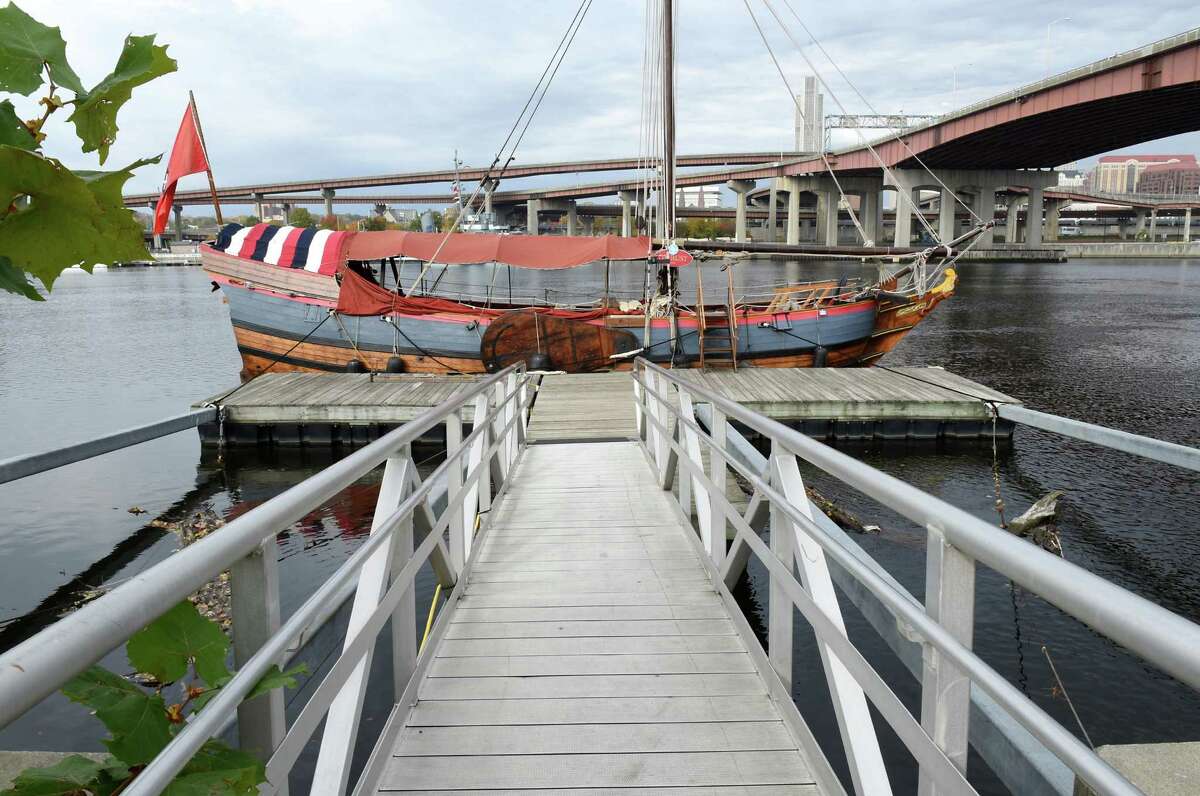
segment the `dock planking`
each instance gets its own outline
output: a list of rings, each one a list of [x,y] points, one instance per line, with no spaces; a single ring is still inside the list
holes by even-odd
[[[574,793],[672,792],[816,794],[808,763],[699,558],[687,528],[654,481],[644,456],[635,442],[535,444],[526,451],[464,577],[467,583],[417,688],[417,701],[397,714],[394,740],[382,764],[377,793],[570,791]],[[607,510],[564,513],[563,506],[602,505]]]
[[[989,436],[993,429],[989,403],[1020,403],[1016,399],[940,368],[832,368],[792,369],[747,367],[736,370],[679,370],[679,375],[773,419],[793,423],[810,435],[828,439],[931,439],[943,437],[975,438]],[[247,384],[195,404],[221,406],[225,417],[225,441],[231,444],[318,444],[366,442],[448,399],[455,391],[478,376],[411,374],[329,374],[292,372],[263,374]],[[550,373],[537,376],[537,396],[529,418],[528,441],[534,444],[628,440],[636,436],[631,376],[627,371],[579,374]],[[212,444],[222,437],[216,423],[200,427],[201,439]],[[1011,423],[998,421],[997,432],[1011,434]]]

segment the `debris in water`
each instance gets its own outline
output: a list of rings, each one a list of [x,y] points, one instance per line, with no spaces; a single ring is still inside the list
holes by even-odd
[[[841,528],[859,533],[879,533],[881,529],[876,525],[868,525],[863,523],[851,513],[840,508],[830,500],[811,487],[806,487],[806,491],[809,498],[815,505]]]
[[[1061,538],[1056,523],[1058,512],[1058,502],[1066,493],[1061,490],[1055,490],[1042,497],[1021,515],[1007,523],[1007,530],[1020,537],[1030,539],[1033,543],[1058,556],[1062,556]]]
[[[147,511],[141,507],[136,505],[127,509],[128,513],[136,515],[147,513]]]

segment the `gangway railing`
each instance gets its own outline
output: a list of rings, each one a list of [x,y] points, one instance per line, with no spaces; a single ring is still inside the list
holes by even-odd
[[[868,700],[899,737],[919,767],[921,793],[976,793],[965,777],[972,687],[980,690],[1098,794],[1137,794],[1140,790],[972,652],[976,564],[988,566],[1191,687],[1200,690],[1200,627],[1185,619],[939,499],[639,357],[633,374],[636,421],[641,442],[664,490],[677,485],[681,510],[696,518],[696,529],[712,573],[729,589],[739,580],[752,554],[765,566],[769,580],[767,656],[781,681],[790,688],[795,607],[815,633],[855,791],[861,794],[891,792],[867,704]],[[817,524],[797,463],[802,459],[927,529],[925,606]],[[832,561],[891,613],[904,635],[919,642],[923,650],[920,716],[915,718],[848,638],[829,571]],[[726,441],[732,420],[770,441],[767,473],[759,472],[728,452]],[[728,470],[733,469],[754,488],[748,509],[740,513],[725,496]],[[749,524],[766,503],[771,530],[769,547]],[[1099,434],[1092,428],[1071,430],[1110,443],[1124,433]],[[1168,446],[1140,446],[1136,452],[1166,452],[1165,461],[1181,453]],[[798,735],[816,759],[823,755],[812,736]],[[706,404],[707,429],[696,421],[696,405]],[[1012,420],[1049,422],[1033,415]],[[702,450],[709,453],[710,468],[704,468]],[[727,526],[736,531],[727,548]]]
[[[507,478],[524,450],[527,416],[533,393],[522,363],[478,381],[464,384],[447,400],[143,572],[0,656],[0,728],[9,724],[223,571],[230,571],[235,674],[122,792],[126,796],[161,793],[205,742],[237,718],[239,746],[258,755],[266,765],[268,781],[259,792],[286,793],[289,772],[321,722],[325,723],[311,792],[340,794],[346,790],[372,655],[384,624],[392,622],[393,679],[398,697],[420,678],[445,624],[440,613],[423,652],[416,647],[415,575],[429,561],[441,586],[456,588],[472,552],[477,522],[507,487]],[[384,470],[369,537],[285,622],[280,619],[276,535],[382,464]],[[272,665],[284,665],[354,593],[343,649],[289,727],[285,721],[282,691],[242,703]],[[67,455],[54,452],[13,460],[9,474],[20,477],[93,455],[155,437],[209,418],[203,410],[155,425],[160,433],[134,434]],[[422,479],[411,455],[411,444],[440,424],[446,428],[446,460]],[[430,490],[444,478],[447,485],[445,508],[436,513]],[[463,436],[463,412],[471,412],[471,431]]]

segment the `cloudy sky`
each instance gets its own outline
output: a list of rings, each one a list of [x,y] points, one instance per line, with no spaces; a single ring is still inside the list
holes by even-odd
[[[169,149],[190,89],[195,92],[218,184],[381,173],[448,167],[456,149],[467,164],[488,164],[575,11],[577,0],[318,0],[19,0],[19,5],[45,23],[61,26],[71,61],[86,85],[97,82],[112,67],[126,33],[156,33],[180,64],[178,72],[139,89],[117,119],[122,129],[109,166]],[[847,75],[880,112],[941,113],[1045,76],[1133,48],[1200,25],[1200,6],[1190,3],[1143,4],[1126,0],[982,2],[963,0],[824,2],[789,0]],[[682,153],[792,148],[794,109],[741,0],[679,0],[678,150]],[[643,35],[641,0],[596,0],[519,153],[523,163],[637,154]],[[76,166],[93,167],[62,122],[50,128],[51,153]],[[773,43],[794,86],[810,70],[775,27]],[[850,114],[867,110],[815,51],[810,55]],[[1200,133],[1132,147],[1131,151],[1200,151]],[[147,167],[128,187],[154,191],[162,178],[160,167]],[[764,25],[771,21],[758,0],[751,0]],[[203,176],[185,179],[185,187],[202,187]],[[827,95],[825,113],[839,113],[836,102]],[[597,178],[564,175],[565,183]]]

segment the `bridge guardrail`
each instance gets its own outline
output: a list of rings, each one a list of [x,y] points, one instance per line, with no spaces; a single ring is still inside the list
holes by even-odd
[[[416,649],[414,577],[427,560],[444,586],[454,587],[472,552],[476,517],[486,511],[524,450],[527,413],[532,397],[523,363],[476,382],[464,384],[450,399],[263,504],[100,597],[0,656],[0,728],[7,725],[208,581],[230,570],[236,674],[124,791],[129,796],[160,793],[203,744],[237,716],[240,746],[258,754],[266,763],[269,781],[265,792],[286,792],[288,772],[321,720],[326,722],[313,788],[345,791],[372,651],[385,622],[393,622],[394,676],[399,690],[421,672],[429,657]],[[385,466],[369,539],[290,617],[281,624],[275,535],[380,465]],[[353,588],[355,596],[343,651],[289,729],[285,724],[282,694],[239,704],[273,664],[282,664],[331,616]],[[424,480],[418,475],[410,450],[411,443],[437,424],[446,425],[447,459]],[[38,455],[11,471],[19,477],[46,469],[63,456]],[[444,476],[448,485],[446,507],[436,516],[429,500],[432,485]],[[142,439],[159,437],[184,420],[174,418],[145,428],[160,431]],[[461,411],[474,406],[471,434],[463,436]],[[109,451],[140,441],[135,433],[119,446],[111,434]],[[204,410],[183,416],[188,421],[208,417]],[[426,534],[413,548],[414,529]]]
[[[637,359],[634,374],[635,413],[642,445],[667,490],[678,475],[680,504],[689,517],[694,509],[701,544],[726,587],[736,583],[752,553],[767,567],[770,581],[768,644],[770,661],[785,684],[792,679],[792,605],[808,620],[817,637],[854,783],[880,781],[879,764],[862,737],[875,735],[863,705],[868,698],[919,763],[923,792],[974,793],[965,776],[971,684],[983,691],[1094,790],[1103,794],[1134,794],[1140,791],[972,652],[975,568],[977,561],[1006,576],[1195,689],[1200,689],[1200,627],[1083,569],[1031,545],[947,503],[643,359]],[[928,529],[925,610],[815,524],[797,464],[798,456]],[[826,562],[827,556],[864,586],[925,649],[919,723],[847,639]],[[768,473],[760,475],[726,452],[725,439],[729,421],[736,421],[771,440]],[[733,468],[755,488],[745,516],[725,498],[726,469]],[[772,532],[769,550],[747,522],[763,502],[769,506]],[[695,422],[695,403],[709,404],[711,433]],[[702,467],[701,444],[709,449],[711,472]],[[726,549],[726,524],[737,530],[732,546]]]

